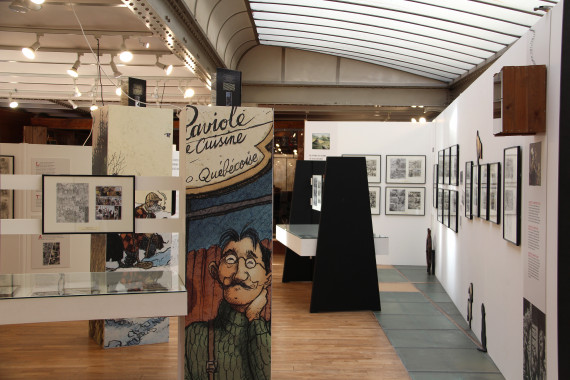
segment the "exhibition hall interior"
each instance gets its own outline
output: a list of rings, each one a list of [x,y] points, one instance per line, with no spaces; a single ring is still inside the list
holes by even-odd
[[[562,0],[169,0],[0,0],[0,379],[292,379],[533,380],[570,378],[570,325],[565,323],[570,303],[565,242],[570,206],[564,197],[570,169],[570,133],[564,121],[570,117],[570,16]]]

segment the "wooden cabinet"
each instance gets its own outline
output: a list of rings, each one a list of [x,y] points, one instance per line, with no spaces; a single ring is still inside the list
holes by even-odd
[[[494,75],[493,92],[493,133],[497,136],[520,135],[527,135],[545,132],[546,128],[546,65],[532,65],[530,66],[504,66],[499,73]]]

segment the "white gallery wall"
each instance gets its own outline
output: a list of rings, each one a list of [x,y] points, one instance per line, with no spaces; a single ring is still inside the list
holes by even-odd
[[[431,208],[431,221],[436,249],[436,275],[464,317],[467,309],[468,287],[471,282],[474,286],[473,318],[472,330],[481,339],[481,304],[485,304],[487,345],[489,354],[507,379],[523,379],[523,297],[534,297],[533,303],[538,303],[546,314],[546,363],[548,379],[557,379],[557,314],[556,293],[557,283],[556,268],[557,252],[558,146],[562,12],[562,3],[548,13],[524,36],[519,40],[435,119],[435,149],[431,160],[436,160],[438,151],[455,144],[460,146],[459,169],[464,172],[466,161],[476,161],[476,134],[479,133],[483,147],[483,157],[479,163],[503,162],[503,149],[519,145],[522,149],[522,213],[521,246],[516,246],[503,239],[503,223],[497,225],[474,216],[472,220],[465,218],[464,206],[460,203],[459,231],[455,233],[438,222],[436,209]],[[493,75],[504,66],[522,66],[531,64],[547,65],[547,108],[546,112],[547,132],[532,136],[495,137],[492,132]],[[539,247],[543,255],[539,264],[540,281],[529,284],[526,263],[529,254],[528,233],[528,204],[531,200],[539,202],[543,218],[540,225]],[[529,186],[529,144],[542,141],[542,186]],[[464,192],[464,185],[447,187]]]
[[[434,135],[433,125],[429,123],[424,124],[407,122],[314,122],[306,121],[305,126],[305,160],[314,159],[321,160],[329,156],[341,156],[345,154],[370,155],[381,155],[381,183],[369,183],[370,186],[377,186],[381,187],[380,215],[372,215],[373,232],[389,237],[389,255],[377,255],[377,264],[426,265],[425,248],[427,230],[430,226],[431,219],[433,164],[433,157],[432,150]],[[426,156],[426,184],[386,184],[386,155],[419,155]],[[424,202],[425,212],[424,216],[398,215],[385,215],[386,187],[418,187],[425,188],[425,195]],[[330,133],[331,149],[327,150],[317,149],[312,149],[311,139],[313,133]]]

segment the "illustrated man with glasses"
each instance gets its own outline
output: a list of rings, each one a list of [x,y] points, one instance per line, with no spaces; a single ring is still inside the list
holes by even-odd
[[[209,273],[222,288],[223,297],[216,318],[207,322],[195,322],[186,327],[186,344],[185,379],[270,379],[270,360],[271,346],[270,323],[260,316],[267,303],[267,289],[271,284],[271,250],[263,245],[254,229],[248,228],[239,233],[232,229],[225,231],[220,238],[221,257],[219,262],[213,261],[208,264]]]

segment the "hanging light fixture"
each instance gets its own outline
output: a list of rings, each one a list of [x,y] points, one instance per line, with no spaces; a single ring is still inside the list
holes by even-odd
[[[120,48],[121,50],[119,57],[121,61],[126,63],[131,61],[133,59],[133,55],[128,49],[127,51],[125,40],[126,42],[126,37],[123,36],[123,41]]]
[[[80,60],[81,53],[80,55],[79,53],[77,59],[71,68],[67,70],[68,76],[69,74],[72,78],[76,78],[79,76],[78,71],[77,71],[81,63]]]
[[[35,59],[36,55],[36,51],[38,50],[40,46],[39,37],[41,35],[36,35],[36,42],[30,46],[22,48],[22,53],[29,59]]]
[[[72,107],[73,109],[77,109],[78,107],[76,103],[71,99],[68,99],[68,101]]]
[[[17,108],[19,105],[19,103],[15,100],[12,98],[12,94],[10,91],[9,96],[9,104],[10,108]]]
[[[160,68],[165,72],[167,76],[171,74],[173,69],[173,67],[172,65],[168,65],[168,66],[159,62],[159,56],[157,56],[157,60],[155,64],[156,66]]]
[[[74,90],[74,97],[81,97],[82,95],[82,94],[79,89],[76,82],[76,78],[73,78]]]
[[[113,72],[113,75],[115,79],[120,78],[122,75],[122,73],[118,70],[116,65],[114,62],[114,56],[111,56],[111,59],[110,66]]]

